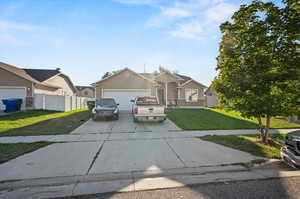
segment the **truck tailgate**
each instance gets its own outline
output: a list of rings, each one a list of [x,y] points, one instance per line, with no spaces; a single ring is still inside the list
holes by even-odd
[[[151,115],[149,116],[154,115],[164,115],[164,107],[162,106],[138,106],[138,115],[148,115],[146,116]]]

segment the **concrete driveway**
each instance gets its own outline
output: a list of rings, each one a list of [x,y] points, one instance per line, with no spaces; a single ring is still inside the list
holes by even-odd
[[[137,123],[133,122],[132,114],[129,112],[120,112],[119,119],[120,120],[110,121],[94,121],[90,120],[73,131],[72,134],[85,134],[108,133],[126,133],[147,132],[156,132],[160,133],[176,131],[180,131],[181,129],[168,119],[162,123]]]

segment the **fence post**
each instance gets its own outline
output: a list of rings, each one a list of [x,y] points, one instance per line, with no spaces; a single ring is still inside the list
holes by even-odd
[[[43,104],[42,107],[44,111],[46,108],[46,95],[44,94],[42,98],[42,102]]]

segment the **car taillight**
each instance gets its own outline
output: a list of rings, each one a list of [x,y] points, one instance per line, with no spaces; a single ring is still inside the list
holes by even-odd
[[[134,108],[134,114],[138,114],[138,108]]]

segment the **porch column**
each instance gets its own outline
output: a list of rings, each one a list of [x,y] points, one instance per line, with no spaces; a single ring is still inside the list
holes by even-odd
[[[156,85],[155,90],[155,95],[157,99],[159,104],[160,104],[160,102],[158,94],[158,89]]]
[[[165,102],[167,108],[168,106],[168,82],[166,82],[165,85]]]

